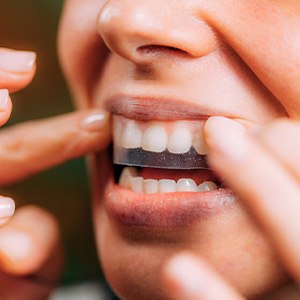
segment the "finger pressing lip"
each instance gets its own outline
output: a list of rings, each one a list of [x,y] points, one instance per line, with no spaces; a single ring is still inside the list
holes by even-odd
[[[238,124],[234,121],[226,119],[211,120],[205,130],[208,137],[208,143],[210,148],[209,161],[217,173],[224,178],[229,187],[245,202],[272,240],[286,267],[296,279],[300,283],[300,256],[299,252],[300,246],[300,242],[299,238],[300,232],[299,224],[300,206],[299,200],[300,194],[299,180],[289,169],[275,153],[266,148],[259,139],[246,134],[241,134]]]
[[[64,116],[54,117],[46,120],[30,122],[12,127],[3,129],[0,134],[0,184],[5,185],[24,178],[43,170],[59,164],[70,159],[75,158],[103,149],[109,144],[111,137],[109,115],[105,111],[99,110],[84,111],[68,114]]]

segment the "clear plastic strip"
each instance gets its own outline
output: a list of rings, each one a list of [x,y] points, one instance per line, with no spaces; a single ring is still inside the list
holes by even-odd
[[[192,146],[189,152],[181,154],[176,154],[166,151],[158,153],[143,150],[142,148],[127,149],[120,147],[114,147],[114,163],[123,165],[145,167],[157,168],[172,169],[210,169],[207,164],[206,157],[205,155],[199,155]]]

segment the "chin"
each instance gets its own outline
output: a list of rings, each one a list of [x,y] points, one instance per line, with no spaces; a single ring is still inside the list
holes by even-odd
[[[271,247],[237,198],[233,196],[231,192],[222,187],[217,191],[209,191],[205,193],[214,195],[194,195],[197,201],[219,201],[223,203],[220,207],[214,207],[200,214],[179,215],[170,217],[169,212],[170,208],[161,210],[161,206],[152,208],[152,213],[161,213],[161,218],[155,218],[150,214],[144,214],[141,218],[134,215],[143,213],[143,209],[135,211],[135,206],[128,206],[127,201],[133,202],[141,200],[119,185],[115,183],[110,153],[102,153],[94,157],[92,161],[94,192],[93,211],[97,245],[104,273],[108,282],[116,294],[122,299],[130,300],[143,299],[169,299],[165,292],[162,277],[162,271],[165,264],[174,254],[184,251],[190,251],[204,258],[221,274],[244,296],[248,299],[257,299],[286,284],[288,280],[279,263]],[[174,196],[179,198],[175,201],[185,201],[186,194],[169,195],[172,199],[163,199],[169,206]],[[151,198],[144,201],[158,201],[161,195],[155,194]],[[224,206],[224,194],[231,199]],[[168,220],[162,222],[163,216]],[[199,199],[204,196],[209,198]],[[112,206],[110,202],[116,202]]]
[[[251,28],[265,28],[261,22],[268,19],[266,14],[275,12],[266,5],[257,0],[253,10],[249,10],[249,1],[237,1],[232,6],[226,1],[192,1],[193,5],[186,5],[186,0],[168,0],[157,2],[134,0],[128,1],[68,0],[66,6],[60,32],[60,55],[64,71],[79,108],[104,108],[112,114],[114,129],[111,149],[94,155],[90,162],[93,193],[93,214],[98,251],[106,278],[117,295],[125,300],[149,299],[153,300],[168,299],[162,284],[162,271],[166,262],[174,255],[182,251],[190,251],[204,258],[226,279],[248,299],[257,299],[284,285],[288,279],[270,245],[240,201],[212,171],[206,161],[207,153],[203,130],[206,120],[212,116],[222,116],[234,119],[247,128],[265,125],[279,118],[286,117],[289,113],[271,89],[263,84],[269,81],[269,75],[263,67],[266,60],[262,44],[269,50],[269,32],[282,32],[281,23],[270,23],[269,31],[253,31],[251,36]],[[256,8],[264,8],[260,18]],[[255,47],[259,41],[262,47]]]

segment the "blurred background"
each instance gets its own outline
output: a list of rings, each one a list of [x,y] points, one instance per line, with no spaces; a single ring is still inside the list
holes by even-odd
[[[56,49],[56,37],[63,0],[0,0],[0,46],[22,50],[32,50],[37,52],[37,74],[32,84],[23,91],[12,95],[13,105],[13,113],[10,121],[7,126],[24,121],[43,118],[72,111],[72,103],[58,64]],[[1,193],[11,196],[15,199],[18,206],[28,203],[33,203],[45,207],[57,217],[61,225],[66,251],[67,262],[61,285],[66,286],[94,280],[103,280],[96,253],[93,237],[90,209],[90,198],[86,171],[83,159],[78,159],[38,175],[26,181],[7,187],[1,187]]]

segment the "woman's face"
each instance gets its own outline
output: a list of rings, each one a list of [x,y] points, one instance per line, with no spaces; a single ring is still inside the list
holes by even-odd
[[[299,104],[293,96],[286,97],[286,89],[293,85],[299,68],[291,59],[300,48],[295,36],[299,33],[299,3],[292,0],[209,0],[67,0],[59,35],[59,48],[62,65],[79,109],[90,107],[106,107],[121,121],[116,123],[116,142],[128,148],[141,147],[152,152],[160,152],[168,146],[171,152],[182,153],[191,141],[198,152],[206,151],[201,147],[204,122],[210,116],[224,116],[238,120],[249,129],[257,124],[263,125],[277,118],[289,116],[299,118]],[[191,250],[205,258],[248,298],[262,295],[284,284],[287,279],[266,239],[241,204],[227,188],[214,187],[209,192],[162,192],[180,189],[174,183],[163,179],[177,180],[184,178],[193,179],[198,185],[206,181],[217,181],[212,172],[203,170],[176,170],[141,168],[137,179],[127,177],[121,185],[115,183],[110,149],[94,156],[91,162],[92,179],[94,196],[93,207],[97,242],[103,268],[110,285],[122,299],[167,299],[161,283],[162,266],[175,253],[182,250]],[[288,68],[290,73],[290,81],[281,82],[279,74]],[[191,138],[187,140],[181,136],[182,131]],[[192,181],[182,181],[185,187]],[[162,180],[159,184],[150,179]]]

